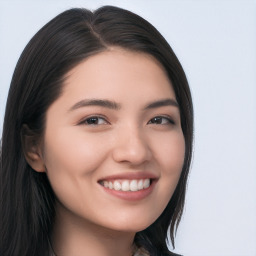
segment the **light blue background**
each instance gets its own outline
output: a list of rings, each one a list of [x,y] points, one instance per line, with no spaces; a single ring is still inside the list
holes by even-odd
[[[194,159],[189,181],[187,200],[184,216],[177,234],[176,252],[192,256],[236,256],[249,256],[256,255],[256,79],[256,1],[209,0],[201,1],[197,0],[155,1],[150,0],[108,1],[83,0],[65,1],[58,0],[52,1],[0,1],[0,131],[1,133],[6,98],[12,74],[18,58],[26,44],[36,31],[57,14],[70,7],[85,7],[91,9],[107,4],[115,5],[129,9],[139,14],[151,22],[165,36],[180,60],[188,77],[193,96],[195,108],[195,142]]]

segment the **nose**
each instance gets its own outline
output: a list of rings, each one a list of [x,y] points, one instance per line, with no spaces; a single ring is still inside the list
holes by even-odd
[[[117,136],[115,145],[113,151],[113,159],[117,162],[125,162],[130,164],[131,165],[140,165],[150,160],[152,156],[152,152],[147,138],[143,132],[138,129],[134,129],[126,127],[126,129],[121,129],[123,130],[119,132],[119,136]]]

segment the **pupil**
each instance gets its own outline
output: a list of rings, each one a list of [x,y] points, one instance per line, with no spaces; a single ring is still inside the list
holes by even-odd
[[[161,124],[162,118],[160,117],[155,117],[153,121],[158,124]]]
[[[91,118],[87,120],[87,123],[90,124],[96,124],[98,120],[98,118]]]

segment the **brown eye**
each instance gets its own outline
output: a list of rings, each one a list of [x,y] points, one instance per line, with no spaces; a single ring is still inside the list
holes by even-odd
[[[99,125],[108,124],[108,123],[104,118],[96,116],[92,116],[94,117],[90,117],[82,121],[80,124],[89,125]]]
[[[173,120],[167,117],[159,116],[157,116],[153,118],[147,123],[150,124],[158,124],[162,125],[175,124]]]

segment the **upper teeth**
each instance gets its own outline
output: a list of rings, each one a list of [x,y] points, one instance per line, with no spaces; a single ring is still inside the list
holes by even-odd
[[[102,181],[101,184],[105,187],[111,189],[123,191],[136,191],[148,188],[150,185],[150,179],[141,179],[139,180],[116,180],[112,182],[113,181]]]

